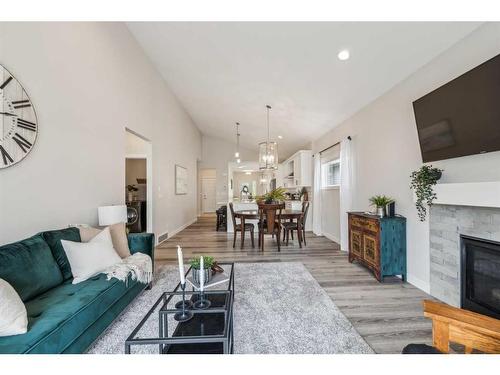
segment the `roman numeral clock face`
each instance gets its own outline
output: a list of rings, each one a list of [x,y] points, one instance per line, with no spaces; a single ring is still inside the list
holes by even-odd
[[[33,148],[37,137],[38,130],[36,114],[32,104],[26,92],[19,82],[4,67],[0,65],[0,169],[9,167],[23,160]]]

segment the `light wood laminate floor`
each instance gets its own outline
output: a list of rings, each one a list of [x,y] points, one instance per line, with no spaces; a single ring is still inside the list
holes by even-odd
[[[398,279],[391,279],[379,284],[371,273],[360,265],[348,263],[347,254],[339,250],[339,245],[326,238],[307,233],[307,245],[300,249],[296,239],[287,246],[282,246],[281,252],[277,252],[276,243],[270,236],[266,236],[264,253],[252,248],[248,232],[244,249],[240,249],[239,234],[235,250],[232,246],[232,234],[215,231],[215,216],[205,216],[200,218],[193,224],[157,247],[155,257],[157,264],[176,263],[176,246],[181,244],[186,259],[199,254],[214,256],[218,261],[255,262],[278,262],[297,261],[302,262],[360,334],[377,353],[400,353],[403,347],[409,343],[424,343],[431,344],[432,339],[431,322],[423,316],[422,301],[430,296],[408,283],[403,283]]]

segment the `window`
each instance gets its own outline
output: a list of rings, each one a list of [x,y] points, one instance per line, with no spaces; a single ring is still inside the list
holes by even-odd
[[[337,187],[340,185],[340,159],[336,159],[322,164],[322,188]]]

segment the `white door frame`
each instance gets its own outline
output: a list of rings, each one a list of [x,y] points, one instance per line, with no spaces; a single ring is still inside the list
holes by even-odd
[[[146,229],[148,233],[154,233],[153,230],[153,178],[152,149],[152,145],[151,141],[137,133],[125,127],[125,131],[130,133],[144,140],[147,144],[147,148],[146,153],[142,154],[125,154],[125,159],[146,159],[147,178],[146,203],[147,217],[146,219],[147,223],[147,227]]]

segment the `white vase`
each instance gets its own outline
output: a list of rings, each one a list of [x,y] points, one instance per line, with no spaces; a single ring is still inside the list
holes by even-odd
[[[386,216],[386,207],[384,206],[382,207],[377,207],[377,215],[382,218]]]

